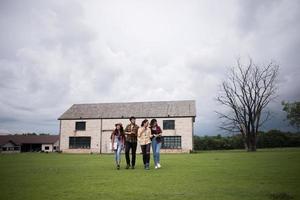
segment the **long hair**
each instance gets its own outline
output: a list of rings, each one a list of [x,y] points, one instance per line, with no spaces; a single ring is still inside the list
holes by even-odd
[[[123,127],[124,126],[120,125],[120,134],[123,135],[125,134],[124,131]],[[114,133],[115,134],[119,131],[117,130],[119,129],[115,128]]]
[[[150,122],[150,127],[154,127],[153,126],[156,121],[157,124],[157,120],[156,119],[152,119]]]
[[[148,120],[146,119],[144,119],[141,124],[142,128],[147,121],[148,123]]]
[[[120,125],[120,137],[125,137],[125,133],[122,125]],[[118,131],[118,130],[119,129],[115,128],[111,135],[110,139],[112,139],[113,135],[116,135]]]

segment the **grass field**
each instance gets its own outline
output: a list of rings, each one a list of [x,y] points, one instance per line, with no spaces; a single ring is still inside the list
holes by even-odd
[[[113,155],[86,155],[31,153],[26,153],[10,155],[0,155],[0,199],[16,199],[29,200],[38,199],[42,200],[51,199],[133,199],[212,199],[230,200],[237,199],[241,200],[278,199],[300,199],[300,149],[282,149],[260,150],[254,153],[239,151],[203,152],[196,154],[161,155],[162,169],[154,170],[153,165],[150,171],[143,170],[141,154],[137,156],[137,165],[135,170],[124,170],[124,154],[122,158],[122,169],[117,171],[114,166]]]

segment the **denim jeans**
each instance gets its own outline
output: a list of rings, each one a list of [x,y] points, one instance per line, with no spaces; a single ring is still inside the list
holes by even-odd
[[[121,151],[123,147],[123,145],[121,141],[117,140],[117,150],[115,150],[115,160],[117,165],[120,165],[121,159]]]
[[[152,141],[152,146],[154,161],[155,167],[159,162],[160,164],[160,154],[161,142],[158,143],[156,139],[154,138]]]

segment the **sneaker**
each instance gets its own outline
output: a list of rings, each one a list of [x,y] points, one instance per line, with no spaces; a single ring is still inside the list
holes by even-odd
[[[126,169],[129,169],[130,167],[130,165],[126,165]]]
[[[157,163],[157,168],[161,168],[161,167],[160,163]]]
[[[158,169],[158,166],[155,166],[155,169]]]
[[[145,167],[146,171],[147,170],[151,169],[149,168],[149,164],[146,164]]]
[[[135,166],[132,166],[131,169],[135,169]]]

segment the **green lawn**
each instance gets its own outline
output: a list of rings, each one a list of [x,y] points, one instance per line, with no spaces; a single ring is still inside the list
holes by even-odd
[[[274,199],[300,199],[300,149],[282,149],[260,150],[254,153],[249,153],[241,151],[203,152],[196,154],[161,155],[162,169],[154,170],[152,165],[151,170],[145,171],[142,166],[142,157],[138,154],[136,170],[124,170],[124,154],[122,158],[122,169],[117,171],[114,166],[113,155],[86,155],[31,153],[26,153],[10,155],[0,155],[0,199],[44,200],[49,199],[124,199],[196,199],[218,199],[222,200],[231,199],[245,200]]]

